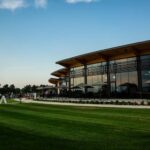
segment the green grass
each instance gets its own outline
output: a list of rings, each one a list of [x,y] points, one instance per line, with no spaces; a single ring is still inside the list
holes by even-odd
[[[101,150],[106,149],[110,150],[112,149],[117,150],[121,149],[122,150],[126,149],[133,150],[150,150],[150,110],[144,109],[128,109],[106,108],[75,107],[67,106],[57,106],[34,104],[17,104],[13,103],[8,105],[0,105],[0,150],[63,150],[95,150],[99,149]]]
[[[13,99],[7,99],[7,103],[9,104],[13,104],[20,103],[18,102]]]

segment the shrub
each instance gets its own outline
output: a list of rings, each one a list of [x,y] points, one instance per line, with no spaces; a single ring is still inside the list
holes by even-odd
[[[114,104],[114,102],[112,101],[110,101],[110,104]]]
[[[119,102],[120,101],[116,100],[115,104],[119,104]]]
[[[132,102],[128,101],[127,103],[128,105],[132,105]]]
[[[144,105],[144,101],[141,101],[141,105]]]
[[[136,102],[134,102],[134,105],[138,105],[138,103]]]
[[[98,103],[103,104],[104,104],[104,101],[101,101]]]

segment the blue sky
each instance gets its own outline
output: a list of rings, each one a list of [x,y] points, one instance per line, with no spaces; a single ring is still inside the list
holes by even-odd
[[[48,80],[50,77],[50,73],[62,67],[55,64],[56,61],[77,55],[93,51],[120,45],[142,41],[146,40],[150,40],[150,0],[0,0],[0,84],[14,84],[18,87],[22,87],[27,84],[48,84]]]

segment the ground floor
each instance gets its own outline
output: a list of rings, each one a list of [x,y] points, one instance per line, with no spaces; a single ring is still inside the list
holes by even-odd
[[[82,93],[83,92],[90,96],[95,95],[99,95],[103,97],[108,97],[106,96],[115,97],[145,97],[150,98],[150,55],[145,55],[143,56],[134,57],[130,58],[122,59],[111,61],[107,63],[106,62],[89,65],[87,65],[85,70],[84,66],[79,68],[72,68],[70,72],[69,81],[71,85],[71,90],[74,91],[78,93]],[[85,73],[86,70],[86,75]]]

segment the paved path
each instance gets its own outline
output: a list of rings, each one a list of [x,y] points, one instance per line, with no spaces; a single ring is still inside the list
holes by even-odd
[[[104,104],[83,104],[71,103],[67,103],[53,102],[47,101],[49,102],[43,101],[37,101],[26,99],[22,99],[22,102],[25,103],[30,103],[43,104],[58,105],[73,106],[79,106],[94,107],[101,107],[116,108],[133,108],[146,109],[150,109],[150,106],[146,106],[145,104],[145,106],[141,105],[118,105]],[[15,99],[16,101],[20,101],[19,99]]]

